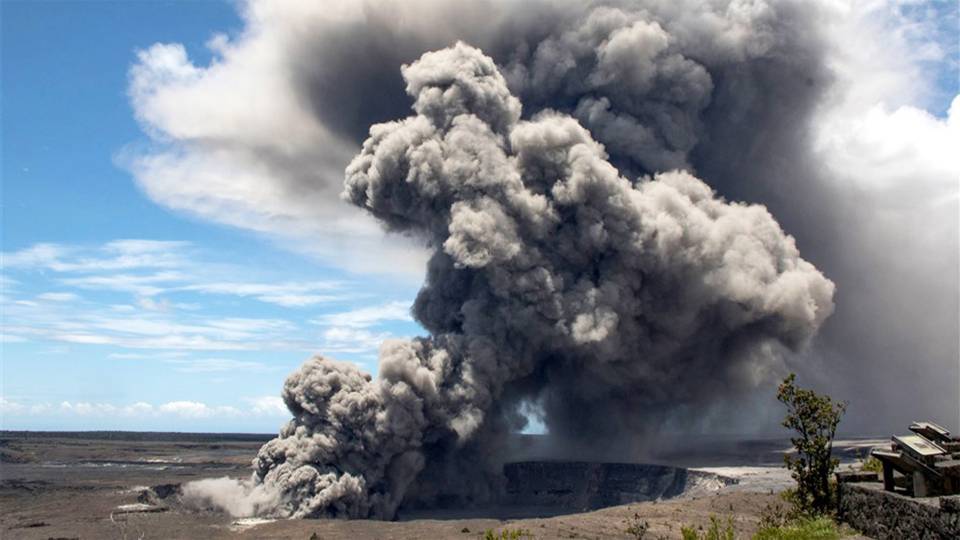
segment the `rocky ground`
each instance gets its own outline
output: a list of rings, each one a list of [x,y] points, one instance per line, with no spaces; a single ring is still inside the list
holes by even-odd
[[[425,513],[403,516],[398,521],[280,520],[237,519],[217,512],[187,510],[175,502],[177,496],[165,497],[172,488],[163,487],[201,478],[248,476],[250,460],[262,442],[258,440],[218,440],[214,437],[174,440],[140,440],[37,437],[6,433],[0,437],[0,536],[5,539],[98,538],[240,538],[363,539],[482,538],[486,531],[523,530],[532,538],[631,538],[626,529],[635,521],[648,523],[647,538],[680,538],[681,525],[708,526],[712,517],[731,521],[739,538],[750,538],[766,505],[780,501],[776,493],[789,483],[789,477],[775,467],[752,458],[748,467],[735,466],[730,459],[707,470],[739,478],[739,484],[705,492],[701,490],[671,500],[623,505],[593,511],[543,517],[505,518],[517,514],[509,509]]]

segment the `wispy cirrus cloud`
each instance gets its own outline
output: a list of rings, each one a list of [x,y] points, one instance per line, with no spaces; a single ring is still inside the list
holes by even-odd
[[[226,357],[194,357],[192,351],[171,351],[132,352],[119,352],[107,354],[108,359],[136,361],[161,361],[171,366],[174,371],[191,374],[204,374],[250,372],[257,372],[261,373],[282,371],[282,367],[257,361],[242,360]]]
[[[74,293],[66,292],[50,292],[46,293],[43,293],[37,296],[37,300],[59,302],[71,302],[81,300],[80,296]]]
[[[167,360],[167,362],[175,366],[174,369],[179,372],[188,373],[211,373],[226,372],[249,371],[261,372],[277,370],[277,367],[272,367],[260,362],[243,361],[227,358],[202,358],[198,359],[175,359]]]
[[[366,306],[345,311],[327,314],[311,321],[319,325],[355,328],[365,328],[386,321],[412,321],[411,308],[412,302],[393,301],[373,306]]]
[[[209,385],[221,389],[172,401],[121,403],[104,401],[82,393],[64,392],[61,399],[51,399],[49,392],[9,397],[0,407],[15,425],[103,425],[117,419],[117,425],[131,426],[138,422],[183,422],[245,423],[247,418],[267,420],[290,417],[281,399],[260,394],[280,387],[285,373],[298,361],[312,354],[323,354],[375,368],[375,354],[382,340],[414,332],[408,302],[356,305],[375,293],[337,275],[318,271],[319,279],[303,279],[302,268],[239,266],[217,261],[215,253],[185,242],[122,241],[92,246],[41,244],[3,255],[16,264],[4,268],[0,306],[3,322],[0,338],[13,365],[55,350],[60,355],[69,355],[104,371],[115,370],[131,378],[142,372],[192,381],[186,387]],[[247,385],[255,399],[227,396],[228,403],[210,404],[211,395],[223,396],[225,385]],[[174,254],[161,257],[159,250],[171,250]]]
[[[347,310],[325,314],[309,321],[321,327],[322,349],[325,353],[345,353],[371,355],[377,351],[384,340],[402,337],[385,330],[376,331],[372,329],[386,323],[409,322],[413,321],[410,309],[412,301],[392,301],[382,304],[359,307]]]
[[[153,359],[170,359],[183,358],[189,356],[189,352],[179,351],[156,351],[151,353],[139,352],[118,352],[110,353],[106,356],[111,359],[126,360]]]
[[[270,301],[269,295],[316,291],[334,291],[339,285],[334,282],[285,282],[271,283],[215,281],[210,277],[225,268],[204,263],[189,243],[172,241],[120,240],[93,247],[40,244],[4,255],[5,271],[19,273],[17,279],[6,277],[7,281],[17,283],[17,288],[0,297],[3,312],[4,342],[49,341],[82,345],[99,345],[133,349],[216,351],[257,350],[311,350],[309,336],[301,331],[298,323],[281,317],[238,317],[231,313],[238,308],[232,305],[229,310],[214,309],[202,298],[206,293]],[[131,296],[131,304],[115,304],[117,294]],[[249,312],[250,308],[241,306],[242,311]]]
[[[375,333],[366,329],[346,327],[330,327],[322,332],[322,350],[326,353],[371,353],[377,351],[384,340],[397,337],[388,332]]]
[[[171,290],[170,284],[186,281],[189,277],[184,273],[172,271],[166,271],[142,275],[122,274],[96,275],[62,279],[60,282],[66,285],[83,289],[112,291],[129,293],[143,297],[151,297]]]
[[[354,303],[370,294],[355,290],[353,283],[339,279],[263,279],[263,269],[245,269],[206,261],[204,252],[189,242],[126,239],[95,246],[76,246],[44,243],[2,254],[14,277],[5,274],[6,283],[12,286],[0,299],[4,315],[3,342],[8,343],[42,342],[114,348],[110,356],[137,355],[137,351],[150,351],[149,358],[158,359],[173,351],[186,354],[249,351],[290,351],[371,357],[385,338],[397,337],[395,324],[411,324],[410,301],[395,301],[360,307]],[[265,370],[264,364],[217,355],[198,359],[191,357],[169,364],[176,371],[194,374]],[[233,313],[258,313],[257,304],[268,304],[282,310],[271,312],[271,317],[237,316]],[[308,310],[322,310],[305,319],[292,314]],[[128,303],[117,303],[118,297],[129,295]],[[258,279],[241,279],[253,272],[259,274]]]
[[[191,245],[187,242],[132,239],[124,239],[109,242],[91,250],[62,244],[40,243],[17,251],[0,253],[5,268],[34,268],[47,269],[59,272],[96,272],[110,270],[128,270],[146,268],[171,268],[181,266],[185,263],[183,251]]]
[[[177,290],[190,291],[208,294],[231,295],[254,298],[260,301],[285,307],[303,307],[343,300],[349,297],[342,294],[332,294],[345,286],[342,282],[332,281],[288,282],[277,283],[235,282],[209,282],[199,283],[183,286]]]
[[[273,282],[224,280],[220,277],[226,272],[243,274],[240,268],[215,268],[198,260],[198,249],[189,242],[133,239],[111,241],[99,246],[74,246],[42,242],[20,250],[1,253],[4,268],[11,270],[49,270],[64,275],[55,279],[59,285],[81,289],[118,292],[136,295],[141,306],[147,309],[165,309],[163,302],[152,298],[159,295],[187,292],[248,298],[283,307],[308,307],[349,299],[342,291],[348,285],[340,281],[281,281]],[[4,289],[16,283],[11,277],[4,275]],[[48,295],[69,293],[47,293],[46,299],[57,299]]]
[[[7,290],[15,287],[19,283],[17,280],[13,279],[5,274],[0,273],[0,291],[7,291]],[[4,264],[0,264],[0,266],[5,267],[5,262]]]
[[[312,350],[308,337],[295,322],[282,319],[224,317],[220,318],[203,317],[192,313],[186,315],[178,314],[142,312],[133,317],[119,317],[99,314],[94,306],[88,310],[65,309],[58,306],[13,304],[5,306],[5,315],[17,324],[5,324],[5,335],[15,336],[21,340],[44,340],[78,344],[111,345],[128,349],[182,350],[210,351],[265,350]]]

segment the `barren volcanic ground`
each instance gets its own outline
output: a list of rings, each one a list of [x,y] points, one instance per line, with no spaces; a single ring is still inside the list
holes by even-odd
[[[711,516],[732,519],[739,537],[748,537],[755,529],[764,505],[779,500],[775,492],[790,484],[785,472],[776,468],[786,443],[782,441],[741,442],[714,441],[708,445],[694,444],[700,451],[674,452],[657,456],[657,462],[681,466],[699,466],[703,470],[739,481],[726,487],[723,482],[701,482],[678,497],[667,500],[633,503],[593,510],[569,508],[532,512],[508,505],[495,508],[407,512],[394,522],[363,520],[240,520],[221,513],[183,509],[167,486],[210,477],[248,477],[251,460],[268,435],[178,434],[152,434],[117,432],[81,433],[39,433],[1,432],[0,441],[0,537],[38,539],[65,538],[287,538],[358,539],[481,538],[486,530],[523,529],[533,538],[628,538],[626,522],[636,515],[650,524],[649,537],[680,538],[681,524],[708,525]],[[876,441],[851,441],[839,446],[848,458]],[[709,474],[697,473],[696,478],[710,478]]]

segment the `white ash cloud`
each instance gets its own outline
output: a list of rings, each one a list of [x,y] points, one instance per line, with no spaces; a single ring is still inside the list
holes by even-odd
[[[393,517],[401,503],[432,503],[451,494],[467,501],[482,500],[496,490],[498,457],[506,434],[522,425],[521,402],[538,403],[553,435],[582,441],[642,432],[658,425],[663,413],[700,406],[752,387],[757,381],[750,373],[778,365],[777,348],[802,348],[832,311],[833,283],[800,256],[795,244],[762,206],[726,202],[691,174],[677,170],[631,181],[610,164],[606,151],[575,118],[548,109],[521,121],[521,108],[492,59],[462,43],[424,56],[402,69],[416,115],[375,126],[347,170],[345,197],[391,228],[421,238],[432,250],[426,281],[414,305],[414,316],[431,332],[431,337],[383,343],[377,379],[346,363],[316,356],[287,379],[282,396],[294,417],[257,455],[253,487],[279,493],[284,503],[270,512],[297,517]]]
[[[197,480],[184,484],[180,497],[182,502],[189,508],[200,510],[211,508],[225,511],[235,517],[246,517],[272,513],[282,506],[284,501],[280,494],[266,485],[256,485],[248,481],[240,481],[226,477]]]

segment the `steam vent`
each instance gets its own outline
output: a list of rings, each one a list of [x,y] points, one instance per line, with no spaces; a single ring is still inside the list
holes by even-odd
[[[590,510],[629,503],[676,497],[694,488],[711,486],[715,488],[732,483],[734,480],[707,473],[669,466],[646,464],[551,461],[526,461],[506,464],[504,468],[506,483],[503,503],[513,506],[538,507],[575,510]]]

